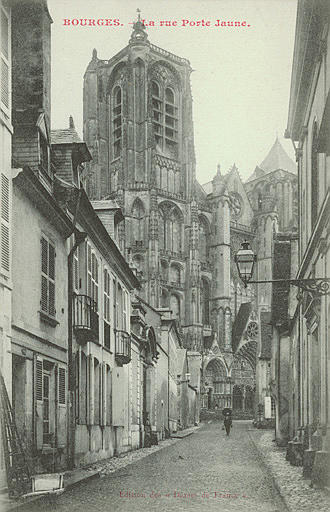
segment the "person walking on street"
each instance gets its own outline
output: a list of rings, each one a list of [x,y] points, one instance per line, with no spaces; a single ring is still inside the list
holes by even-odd
[[[226,416],[224,420],[224,424],[226,432],[226,435],[229,436],[232,424],[232,420],[230,416]]]

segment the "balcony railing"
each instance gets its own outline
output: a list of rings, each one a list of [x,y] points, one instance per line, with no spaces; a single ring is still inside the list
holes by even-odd
[[[129,334],[125,331],[118,330],[116,331],[115,352],[115,358],[117,362],[122,365],[130,363],[131,357],[131,338]]]
[[[95,301],[90,297],[86,295],[74,295],[74,328],[78,341],[85,342],[89,340],[97,340],[99,336],[99,319],[97,311],[97,305]]]

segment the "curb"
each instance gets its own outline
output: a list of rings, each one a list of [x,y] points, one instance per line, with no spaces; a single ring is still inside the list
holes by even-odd
[[[253,438],[251,434],[250,435],[251,430],[248,430],[248,434],[251,441],[255,447],[257,452],[258,457],[263,466],[266,468],[271,477],[273,486],[274,486],[278,493],[285,508],[288,512],[293,512],[285,496],[282,492],[280,485],[279,485],[275,476],[272,470],[267,463],[266,464],[265,458],[262,452],[259,448],[256,442]]]

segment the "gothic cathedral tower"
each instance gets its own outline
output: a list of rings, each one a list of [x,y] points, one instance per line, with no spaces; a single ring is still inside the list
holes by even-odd
[[[87,170],[86,187],[89,197],[95,201],[116,200],[124,215],[124,220],[118,227],[119,245],[129,261],[140,273],[143,286],[142,296],[153,307],[170,309],[179,322],[187,349],[200,350],[202,342],[203,321],[209,325],[208,317],[211,275],[205,280],[201,290],[199,243],[200,229],[198,204],[195,200],[195,160],[190,81],[190,62],[149,43],[144,24],[139,19],[134,25],[129,44],[110,60],[99,60],[95,49],[84,77],[84,139],[88,146],[93,158]],[[211,212],[209,221],[205,218],[204,240],[210,229]]]

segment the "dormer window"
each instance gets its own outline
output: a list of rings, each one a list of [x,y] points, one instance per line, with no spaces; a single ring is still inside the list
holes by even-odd
[[[114,90],[113,98],[112,113],[112,117],[113,149],[113,158],[115,159],[119,157],[121,152],[122,144],[122,93],[121,89],[118,85]]]

